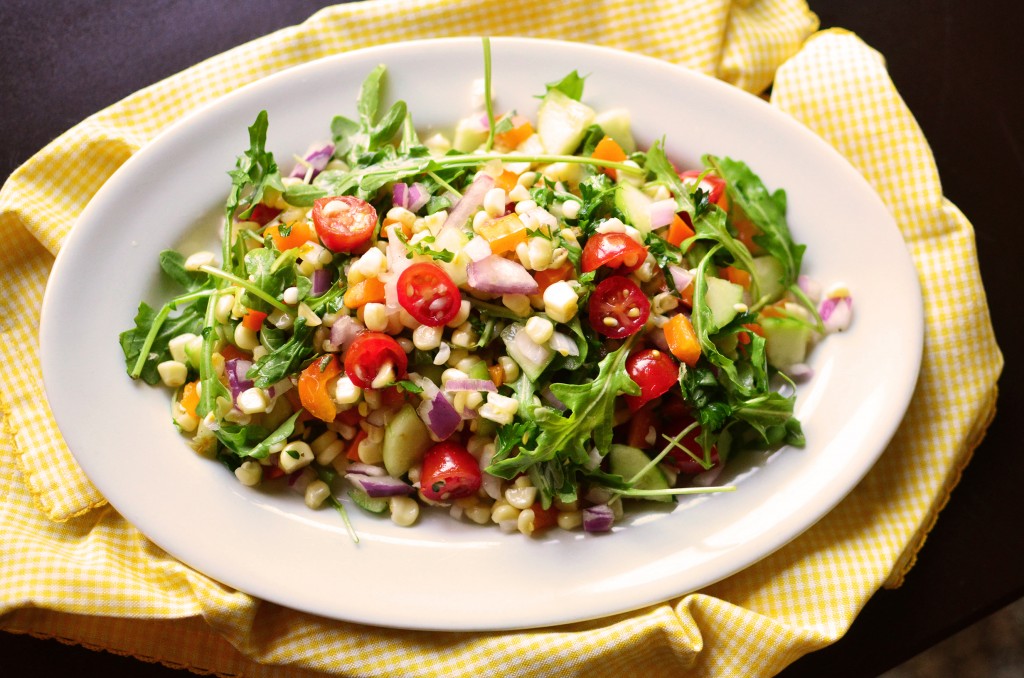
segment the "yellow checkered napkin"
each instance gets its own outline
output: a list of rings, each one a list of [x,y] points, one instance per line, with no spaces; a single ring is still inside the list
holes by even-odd
[[[928,145],[885,73],[883,60],[851,34],[833,30],[811,36],[818,20],[798,0],[669,0],[645,3],[642,13],[628,0],[553,2],[541,17],[528,6],[465,0],[375,1],[326,9],[300,25],[247,44],[138,93],[76,126],[21,167],[0,191],[0,278],[3,432],[0,448],[0,628],[43,635],[223,675],[312,676],[319,671],[345,675],[680,675],[772,675],[795,659],[842,636],[865,601],[883,584],[898,585],[994,411],[995,385],[1003,361],[994,340],[978,271],[971,225],[944,197]],[[79,470],[59,436],[42,394],[36,338],[39,305],[53,256],[88,199],[124,160],[180,115],[245,83],[317,57],[396,40],[471,34],[509,34],[569,39],[618,47],[687,65],[757,93],[774,81],[772,102],[829,141],[869,179],[892,210],[915,258],[923,286],[927,327],[923,368],[914,401],[891,446],[860,486],[816,526],[779,552],[704,591],[633,613],[546,630],[479,634],[442,634],[382,629],[320,619],[259,601],[224,588],[166,556],[107,506]]]

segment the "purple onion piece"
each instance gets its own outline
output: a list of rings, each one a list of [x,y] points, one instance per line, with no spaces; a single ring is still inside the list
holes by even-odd
[[[829,297],[822,301],[818,309],[819,314],[825,327],[827,333],[837,332],[847,330],[852,320],[852,299],[848,296],[841,296],[839,297]]]
[[[363,329],[351,316],[339,316],[332,327],[329,339],[330,345],[336,349],[344,351],[349,347],[356,336]]]
[[[327,269],[319,269],[313,272],[312,281],[312,286],[311,293],[314,297],[322,295],[330,289],[333,281],[331,272]]]
[[[468,285],[475,290],[490,294],[524,294],[528,295],[537,293],[539,289],[538,283],[521,264],[497,255],[491,255],[480,260],[471,262],[467,267]]]
[[[567,406],[557,398],[551,390],[549,386],[544,386],[539,393],[541,397],[547,404],[556,409],[563,412],[567,410]]]
[[[267,390],[268,397],[272,399],[277,397],[292,389],[295,385],[288,378],[284,378],[272,385]]]
[[[677,291],[681,292],[690,285],[694,277],[693,273],[686,269],[676,265],[669,265],[668,269],[670,274],[672,275],[673,282]]]
[[[652,229],[657,229],[671,224],[677,212],[678,208],[674,199],[668,199],[652,202],[649,207],[650,219],[650,225]]]
[[[332,143],[317,145],[312,146],[307,152],[304,157],[305,163],[297,163],[289,176],[293,178],[305,178],[308,170],[312,168],[312,172],[311,179],[323,171],[333,155],[335,147]]]
[[[594,506],[583,508],[583,527],[584,531],[593,533],[610,531],[611,527],[614,522],[614,514],[611,508],[606,504],[600,504]]]
[[[243,392],[254,386],[254,382],[245,377],[253,362],[239,358],[234,358],[225,361],[225,370],[227,374],[233,401],[237,399],[238,395]]]
[[[371,464],[367,464],[362,462],[350,462],[347,467],[347,472],[355,474],[378,477],[388,475],[385,469],[379,466]]]
[[[479,261],[493,254],[489,243],[484,237],[474,237],[463,247],[463,251],[469,258],[472,262]]]
[[[444,440],[451,436],[462,422],[462,418],[454,407],[440,390],[432,400],[426,400],[418,407],[417,412],[429,429],[440,440]]]
[[[423,184],[417,182],[410,185],[407,194],[407,199],[408,203],[406,207],[409,211],[416,213],[421,209],[429,202],[430,196],[429,192]]]
[[[724,464],[719,463],[713,466],[713,467],[694,476],[691,481],[694,486],[705,487],[711,486],[717,479],[724,468]]]
[[[549,342],[550,348],[556,352],[564,356],[579,356],[579,347],[573,339],[564,333],[558,332],[554,332]]]
[[[483,379],[451,379],[445,384],[444,389],[447,392],[472,391],[476,391],[497,392],[497,388],[491,380]]]
[[[494,178],[485,173],[481,173],[470,185],[459,200],[453,206],[441,228],[441,232],[450,227],[462,227],[482,203],[486,194],[494,185]]]
[[[361,489],[370,497],[376,498],[408,495],[413,491],[413,487],[401,480],[390,476],[373,476],[356,473],[346,473],[345,478]]]
[[[392,201],[394,206],[398,207],[407,208],[408,204],[408,185],[404,183],[399,182],[394,184],[392,191]]]

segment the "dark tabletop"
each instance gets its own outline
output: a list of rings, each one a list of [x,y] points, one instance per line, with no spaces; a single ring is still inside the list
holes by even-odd
[[[1014,350],[1014,327],[1021,327],[1016,307],[1024,258],[1022,213],[1010,201],[1024,183],[1024,112],[1017,103],[1024,89],[1019,27],[1024,21],[1024,4],[997,0],[809,0],[824,26],[840,26],[854,31],[885,55],[893,79],[932,145],[946,194],[975,225],[982,271],[996,332],[1008,360],[1000,385],[999,412],[901,589],[876,593],[839,643],[797,661],[784,676],[873,676],[900,663],[1024,594],[1024,532],[1019,525],[1024,509],[1024,454],[1013,423],[1022,413],[1022,364]],[[0,0],[0,179],[5,177],[46,143],[88,115],[145,86],[243,42],[301,21],[328,3],[311,0],[240,0],[230,3],[183,0],[108,4],[87,0]],[[20,664],[39,676],[72,670],[87,676],[181,676],[182,672],[57,643],[0,633],[1,672]]]

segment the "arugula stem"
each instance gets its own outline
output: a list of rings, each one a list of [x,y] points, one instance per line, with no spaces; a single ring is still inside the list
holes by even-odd
[[[450,183],[446,181],[434,172],[428,172],[428,176],[429,176],[433,179],[441,186],[452,193],[460,199],[462,197],[462,193],[453,187]]]
[[[154,319],[140,350],[139,356],[129,375],[135,380],[139,377],[149,357],[149,353],[164,322],[172,311],[176,309],[180,304],[187,303],[212,295],[218,290],[201,290],[176,297],[164,304]]]
[[[483,44],[484,80],[484,91],[485,103],[488,120],[488,138],[485,145],[485,151],[489,152],[493,146],[495,135],[495,122],[493,110],[493,105],[491,93],[492,87],[492,70],[491,49],[489,37],[485,36],[482,40]]]
[[[358,545],[360,541],[359,537],[351,522],[346,509],[340,501],[332,495],[329,495],[329,499],[332,505],[338,512],[340,514],[353,542]]]
[[[698,425],[696,421],[683,430],[673,438],[671,438],[669,444],[664,447],[662,451],[629,480],[627,482],[631,485],[635,483],[664,459],[664,458],[674,447],[678,447],[689,453],[692,458],[693,455],[687,449],[678,443]]]
[[[618,493],[625,496],[634,496],[638,497],[649,496],[680,495],[688,495],[718,493],[735,491],[737,486],[728,486],[693,487],[679,488],[649,489],[648,490],[638,489],[619,490]]]
[[[204,265],[199,268],[210,275],[231,283],[244,289],[249,293],[261,299],[277,309],[293,318],[297,316],[297,312],[264,291],[247,280],[234,275],[223,270],[209,265]]]

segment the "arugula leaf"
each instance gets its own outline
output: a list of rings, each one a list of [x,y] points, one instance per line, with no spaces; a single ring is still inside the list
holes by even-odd
[[[313,205],[316,200],[327,195],[326,191],[318,186],[302,183],[294,183],[287,186],[282,194],[285,201],[292,206],[301,207],[309,207]]]
[[[378,124],[371,129],[369,139],[369,149],[374,150],[388,143],[394,138],[405,121],[407,114],[407,107],[405,101],[397,101],[388,111]]]
[[[613,216],[615,212],[615,201],[616,185],[607,175],[600,173],[582,181],[579,185],[582,202],[577,218],[577,223],[585,235],[591,235],[596,227],[597,223],[603,219]]]
[[[550,387],[552,392],[568,409],[569,415],[547,406],[534,407],[531,414],[539,429],[534,449],[520,448],[519,454],[491,464],[487,472],[499,477],[510,479],[539,463],[546,462],[583,466],[589,462],[587,447],[592,443],[601,454],[607,453],[612,441],[613,416],[616,398],[622,394],[639,395],[639,388],[626,373],[625,362],[633,342],[632,337],[598,363],[598,374],[591,380],[582,384],[553,383]]]
[[[236,160],[236,168],[228,173],[232,180],[232,186],[225,208],[229,228],[237,209],[242,208],[238,218],[247,218],[256,204],[260,203],[267,188],[273,188],[279,191],[284,190],[278,167],[272,153],[265,149],[268,124],[267,110],[262,110],[249,128],[250,148]]]
[[[305,318],[300,316],[295,319],[293,335],[289,340],[275,350],[259,359],[249,370],[246,376],[253,381],[255,386],[262,388],[267,388],[290,374],[298,371],[303,362],[314,355],[315,349],[309,340],[314,328],[307,325]]]
[[[709,155],[704,157],[705,164],[714,169],[726,182],[729,197],[758,228],[762,232],[752,239],[783,265],[785,275],[782,286],[787,288],[794,284],[800,272],[805,245],[795,245],[786,220],[786,193],[780,189],[771,194],[761,180],[745,163],[727,158],[719,158]]]
[[[578,155],[587,156],[591,156],[599,143],[605,137],[605,133],[602,127],[597,124],[591,124],[585,131]]]
[[[352,150],[360,141],[357,137],[360,131],[360,127],[359,123],[341,115],[337,115],[332,119],[331,126],[332,139],[335,145],[335,154],[340,157],[347,157]]]
[[[408,239],[399,229],[396,233],[399,239],[408,249],[407,257],[411,259],[415,255],[421,255],[430,256],[431,258],[449,263],[453,261],[456,254],[448,250],[435,250],[429,247],[436,239],[432,236],[428,235],[412,243]]]
[[[557,90],[574,100],[579,101],[582,97],[585,79],[586,76],[580,76],[576,70],[573,71],[560,80],[546,83],[546,87],[545,94],[553,90]],[[539,97],[543,99],[543,95]]]
[[[357,110],[360,120],[360,126],[363,132],[369,132],[373,126],[376,119],[381,97],[381,90],[386,69],[386,65],[380,64],[372,70],[364,80],[361,86],[357,101]]]
[[[172,280],[189,292],[193,292],[203,289],[208,289],[212,287],[212,282],[208,274],[200,271],[187,270],[184,265],[186,257],[174,250],[163,250],[159,256],[159,264],[164,273]]]
[[[263,291],[272,298],[279,298],[286,288],[294,285],[296,276],[294,267],[289,265],[275,266],[278,256],[275,251],[267,248],[258,248],[248,251],[244,258],[245,270],[250,281],[256,288]],[[269,303],[246,290],[241,297],[241,304],[251,309],[268,313],[274,309]]]
[[[199,334],[203,329],[203,315],[206,303],[205,299],[185,306],[180,314],[171,318],[169,314],[181,300],[177,301],[173,300],[157,311],[144,302],[140,303],[135,319],[135,328],[120,333],[119,340],[125,357],[127,372],[134,378],[140,378],[148,384],[154,385],[162,381],[156,367],[161,362],[171,359],[169,348],[169,341],[180,334],[187,333]]]

